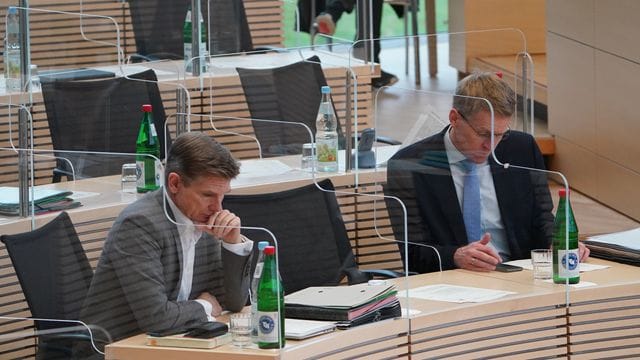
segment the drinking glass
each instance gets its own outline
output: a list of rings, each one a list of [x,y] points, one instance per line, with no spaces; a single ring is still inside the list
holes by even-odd
[[[531,257],[533,269],[533,273],[534,279],[543,280],[550,279],[552,275],[552,253],[550,249],[535,249],[531,251]]]
[[[122,165],[121,188],[122,192],[127,193],[136,193],[137,181],[137,167],[135,163],[127,163]]]
[[[242,348],[249,346],[251,344],[252,318],[251,313],[235,313],[230,315],[230,331],[232,335],[232,344],[237,347]]]

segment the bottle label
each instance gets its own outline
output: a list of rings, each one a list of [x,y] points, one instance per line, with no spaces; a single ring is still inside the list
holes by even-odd
[[[335,137],[325,138],[321,138],[319,136],[316,140],[317,165],[318,171],[337,171],[337,162],[338,144],[337,133]]]
[[[578,249],[565,250],[559,249],[558,252],[558,273],[559,277],[564,278],[571,278],[579,276],[579,256]]]
[[[144,188],[145,186],[145,175],[144,177],[145,171],[145,161],[143,160],[137,160],[136,163],[136,186],[139,188]]]
[[[156,187],[160,187],[162,183],[162,174],[163,172],[162,165],[161,161],[157,160],[155,160],[155,183]]]
[[[258,342],[277,343],[278,341],[278,337],[280,333],[278,323],[279,315],[278,317],[278,312],[268,312],[258,311]]]
[[[257,263],[255,269],[254,275],[254,279],[260,279],[262,274],[264,263]]]
[[[251,335],[255,343],[256,341],[257,343],[259,330],[258,329],[258,318],[257,303],[256,299],[252,299],[251,310],[252,320],[252,328]]]
[[[157,133],[154,123],[150,123],[150,132],[152,136],[153,137],[157,137]]]

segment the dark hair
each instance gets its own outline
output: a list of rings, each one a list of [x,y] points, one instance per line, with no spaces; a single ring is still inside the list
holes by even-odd
[[[210,175],[221,177],[230,180],[236,177],[239,173],[239,164],[232,156],[228,149],[223,146],[212,138],[202,133],[194,132],[189,132],[180,135],[176,138],[168,152],[165,170],[165,184],[169,174],[172,172],[179,174],[185,183],[188,184],[199,176]]]
[[[515,110],[515,94],[512,88],[502,79],[492,72],[474,72],[462,79],[458,84],[456,88],[456,95],[453,101],[453,107],[467,116],[471,116],[481,111],[489,111],[489,105],[483,100],[468,97],[484,98],[490,102],[496,115],[508,117],[512,116]]]

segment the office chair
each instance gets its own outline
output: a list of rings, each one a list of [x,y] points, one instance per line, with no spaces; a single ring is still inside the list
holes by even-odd
[[[92,278],[93,272],[69,216],[66,212],[61,212],[56,218],[36,230],[12,235],[2,235],[0,239],[6,247],[31,313],[31,317],[64,320],[77,320]],[[66,359],[71,358],[72,345],[78,341],[87,342],[91,340],[87,331],[71,330],[66,332],[38,335],[36,359]],[[49,321],[35,321],[35,328],[39,331],[58,330],[79,325]]]
[[[128,77],[144,81],[131,80],[123,77],[86,81],[65,81],[53,79],[42,81],[42,90],[52,142],[56,157],[56,168],[53,175],[53,182],[59,182],[62,176],[81,178],[111,175],[121,173],[121,164],[136,161],[133,156],[94,155],[90,154],[64,152],[63,150],[135,153],[135,145],[142,117],[141,104],[152,104],[154,121],[161,147],[161,158],[164,157],[165,142],[164,127],[166,117],[155,74],[151,69]],[[72,170],[68,162],[73,164]]]
[[[146,60],[169,59],[175,60],[184,58],[183,38],[183,28],[188,7],[192,0],[130,0],[129,4],[136,44],[137,52],[134,57],[140,57]],[[206,35],[209,43],[208,49],[211,55],[252,51],[253,47],[243,1],[233,0],[201,0],[201,10],[206,27],[211,33]]]
[[[327,179],[320,182],[319,186],[329,191],[322,191],[314,184],[279,192],[254,195],[226,195],[222,206],[242,218],[242,226],[255,227],[264,227],[274,234],[278,242],[279,267],[285,293],[288,294],[310,286],[325,286],[338,285],[346,275],[349,284],[361,283],[369,280],[374,274],[387,277],[397,277],[396,273],[384,270],[364,271],[358,269],[331,181]],[[243,230],[243,234],[257,242],[264,239],[273,243],[271,238],[265,231],[251,230]]]
[[[250,113],[253,119],[275,120],[292,123],[301,122],[310,128],[314,138],[316,131],[316,118],[321,98],[321,87],[327,84],[318,56],[314,56],[306,60],[275,68],[259,69],[236,68],[240,78]],[[256,136],[261,145],[264,157],[288,155],[301,153],[303,144],[311,141],[309,134],[303,126],[287,126],[278,124],[255,121],[252,124]],[[344,136],[339,118],[337,118],[340,147],[344,148]],[[376,141],[391,144],[400,144],[396,140],[382,137],[376,137]]]

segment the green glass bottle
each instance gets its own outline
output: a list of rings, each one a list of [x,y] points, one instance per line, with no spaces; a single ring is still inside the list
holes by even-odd
[[[276,265],[275,252],[275,247],[268,246],[263,249],[264,255],[264,263],[261,278],[258,287],[258,347],[262,349],[282,348],[285,344],[284,313],[284,293],[278,270]]]
[[[565,284],[567,277],[569,284],[576,284],[580,282],[579,265],[578,236],[578,229],[570,203],[568,194],[565,189],[559,189],[559,203],[555,217],[553,235],[553,282],[559,284]],[[566,241],[566,230],[568,226],[568,251]],[[567,217],[567,209],[568,211],[568,220]]]
[[[143,117],[137,139],[136,144],[136,152],[137,192],[142,193],[155,190],[159,188],[161,181],[161,165],[159,161],[148,155],[152,155],[159,159],[160,157],[160,146],[152,115],[152,105],[146,104],[142,105]]]
[[[183,28],[183,42],[184,52],[185,70],[188,72],[192,72],[193,63],[192,58],[192,29],[191,6],[189,5]],[[201,61],[200,60],[201,73],[206,72],[206,62],[208,61],[207,42],[207,34],[201,11],[198,17],[199,18],[200,32],[199,53]]]

